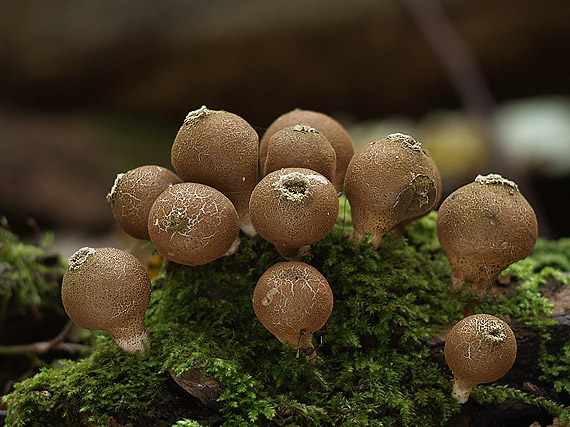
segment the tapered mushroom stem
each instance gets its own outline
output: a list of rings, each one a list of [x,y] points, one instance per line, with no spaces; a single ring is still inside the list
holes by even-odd
[[[131,354],[136,353],[138,350],[142,356],[146,355],[147,351],[150,347],[150,342],[147,331],[145,330],[144,325],[134,324],[132,325],[127,325],[118,327],[111,330],[109,332],[114,338],[117,345],[124,351]]]
[[[492,284],[492,280],[486,280],[482,281],[473,281],[470,289],[465,292],[467,293],[471,293],[479,297],[484,297],[487,293],[489,289]],[[452,276],[451,281],[449,289],[451,293],[459,293],[467,282],[463,278],[453,275]]]
[[[249,237],[253,237],[257,235],[257,233],[251,221],[251,217],[249,213],[249,208],[248,211],[242,214],[239,218],[240,223],[239,224],[241,230]]]
[[[302,257],[310,252],[310,245],[305,245],[301,247],[296,247],[280,246],[274,245],[279,254],[284,258],[290,261],[299,261]]]
[[[372,249],[375,250],[381,246],[382,242],[382,235],[377,235],[363,232],[358,229],[355,226],[348,239],[352,241],[356,244],[360,244],[367,235],[371,235],[370,241],[372,244]]]
[[[472,388],[478,384],[471,382],[467,381],[454,377],[453,381],[452,396],[457,402],[462,404],[466,403],[469,398]]]

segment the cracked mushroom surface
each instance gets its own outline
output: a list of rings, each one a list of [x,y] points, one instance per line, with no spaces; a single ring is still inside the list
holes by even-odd
[[[517,344],[515,336],[508,324],[494,316],[486,314],[477,314],[465,318],[458,322],[449,333],[446,339],[444,350],[445,359],[454,375],[452,396],[460,403],[465,403],[468,399],[472,388],[476,385],[496,381],[505,375],[511,368],[515,361],[517,352]]]
[[[309,110],[305,110],[297,108],[280,116],[273,122],[269,126],[261,138],[259,149],[259,154],[261,169],[264,170],[267,157],[268,147],[270,138],[277,132],[285,128],[297,125],[305,125],[315,129],[327,138],[335,151],[337,163],[333,183],[339,194],[342,190],[345,173],[348,165],[355,151],[352,139],[344,127],[337,121],[331,117],[322,113]]]
[[[61,293],[64,308],[70,319],[80,327],[91,330],[102,330],[111,334],[119,347],[129,354],[138,351],[144,354],[149,345],[149,341],[144,322],[145,314],[150,302],[151,294],[151,283],[150,278],[143,264],[134,256],[120,249],[106,247],[102,248],[92,248],[86,247],[78,250],[71,258],[63,278]]]
[[[153,203],[160,194],[170,186],[181,182],[180,178],[171,171],[163,167],[155,165],[144,165],[117,175],[112,188],[107,196],[107,201],[110,203],[115,221],[123,231],[135,238],[143,240],[149,240],[148,227],[148,216]]]
[[[326,279],[320,272],[310,265],[302,262],[291,261],[277,263],[268,269],[260,278],[254,290],[253,297],[253,305],[255,313],[260,321],[279,341],[303,352],[310,358],[317,356],[312,341],[313,333],[323,327],[331,314],[333,306],[333,296],[332,291]]]
[[[396,133],[371,141],[362,147],[353,157],[346,172],[344,188],[352,210],[353,231],[350,238],[358,243],[368,234],[372,234],[372,242],[374,250],[379,247],[384,234],[398,224],[426,214],[436,206],[441,189],[441,179],[434,162],[422,149],[421,143],[408,134]]]
[[[339,204],[337,194],[333,184],[322,175],[312,170],[303,168],[284,168],[269,174],[261,180],[252,193],[250,203],[250,211],[252,223],[261,237],[274,244],[279,253],[287,259],[298,260],[307,246],[324,238],[332,229],[338,216]]]
[[[183,181],[200,183],[213,187],[229,198],[234,205],[239,216],[241,229],[249,236],[255,235],[255,231],[251,225],[248,212],[250,194],[257,183],[258,175],[258,135],[248,122],[236,114],[221,110],[210,110],[205,105],[199,109],[188,113],[174,140],[171,152],[171,159],[174,169]]]
[[[217,190],[206,185],[195,183],[182,183],[171,186],[158,197],[152,206],[148,221],[148,227],[151,240],[161,254],[166,258],[176,263],[193,266],[205,264],[223,256],[232,246],[238,237],[239,229],[239,218],[233,205],[227,197]]]
[[[296,125],[294,126],[285,128],[277,132],[269,139],[265,166],[263,171],[264,175],[283,168],[295,167],[300,168],[308,168],[321,174],[333,183],[336,170],[336,154],[334,149],[326,137],[314,128],[304,125]]]
[[[520,192],[517,185],[497,174],[490,174],[486,176],[479,175],[475,181],[460,188],[449,195],[440,206],[436,223],[436,227],[438,238],[451,263],[452,269],[451,292],[459,292],[465,283],[472,283],[472,290],[479,295],[484,295],[500,272],[512,263],[528,256],[534,247],[538,233],[537,219],[532,207]]]

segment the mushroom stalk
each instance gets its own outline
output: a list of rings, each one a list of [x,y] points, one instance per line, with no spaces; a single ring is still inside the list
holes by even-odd
[[[471,390],[478,384],[473,382],[468,381],[455,377],[454,376],[452,384],[452,396],[457,402],[462,404],[466,403],[470,396]]]

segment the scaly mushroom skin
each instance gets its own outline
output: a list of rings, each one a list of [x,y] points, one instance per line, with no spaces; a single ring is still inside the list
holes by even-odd
[[[497,174],[491,174],[486,176],[478,176],[475,181],[460,188],[448,196],[439,209],[436,225],[438,238],[450,261],[452,268],[452,280],[450,288],[452,292],[459,292],[465,283],[473,283],[472,290],[481,296],[485,294],[500,272],[512,263],[528,256],[531,252],[537,239],[538,229],[535,213],[514,182],[508,180]]]
[[[111,334],[119,347],[128,353],[140,352],[144,354],[149,345],[149,339],[144,325],[145,314],[150,302],[151,294],[151,281],[143,264],[134,256],[122,250],[114,248],[86,248],[79,249],[71,258],[63,278],[61,293],[64,308],[71,320],[82,328],[93,330],[102,330]]]
[[[124,232],[138,239],[145,240],[150,240],[147,226],[149,213],[152,205],[158,196],[168,187],[181,182],[180,178],[168,169],[154,165],[145,165],[117,175],[113,186],[107,196],[107,201],[110,203],[115,221]]]
[[[259,148],[259,152],[261,169],[264,170],[266,161],[269,141],[272,136],[277,132],[282,129],[300,124],[314,128],[328,139],[335,151],[337,163],[333,183],[339,194],[342,190],[346,169],[354,153],[354,145],[352,139],[348,133],[340,123],[329,116],[322,113],[308,110],[299,109],[295,109],[278,117],[267,129],[261,139]]]
[[[323,327],[332,312],[333,304],[333,296],[332,291],[325,277],[312,266],[305,263],[292,261],[278,263],[269,268],[260,278],[253,293],[253,305],[255,313],[263,325],[281,341],[303,352],[310,358],[314,358],[316,354],[312,341],[313,333]]]
[[[424,151],[428,159],[432,163],[436,190],[436,196],[433,208],[434,209],[441,200],[442,192],[442,181],[440,173],[438,168],[433,159],[428,152]],[[394,228],[399,234],[403,233],[407,225],[416,220],[428,214],[431,211],[428,211],[421,214],[411,218],[406,219],[397,224]]]
[[[148,221],[148,227],[151,240],[162,255],[166,258],[177,263],[192,266],[206,264],[226,254],[238,237],[239,229],[239,220],[236,210],[228,198],[217,190],[206,185],[195,183],[181,183],[173,186],[164,191],[156,200],[152,206]]]
[[[248,210],[250,194],[257,183],[258,171],[258,134],[244,119],[237,115],[229,112],[218,110],[210,110],[204,106],[199,109],[189,113],[176,136],[172,147],[171,158],[173,166],[177,173],[184,181],[201,183],[213,187],[229,198],[234,205],[239,216],[241,229],[249,236],[255,235],[249,216]]]
[[[465,318],[456,324],[448,334],[444,349],[445,359],[454,375],[452,396],[460,403],[465,403],[468,399],[472,388],[476,385],[496,381],[505,375],[515,362],[517,351],[517,344],[515,336],[510,327],[502,320],[487,314],[477,314]]]
[[[309,126],[303,125],[297,125],[285,128],[275,133],[270,139],[268,145],[265,166],[263,171],[264,175],[283,168],[297,167],[298,168],[308,168],[317,172],[326,177],[329,181],[334,182],[334,178],[336,171],[336,154],[334,149],[326,137],[315,129]]]
[[[253,225],[261,237],[274,244],[278,252],[285,258],[291,260],[298,260],[302,255],[305,247],[322,239],[332,230],[338,215],[339,205],[336,189],[324,176],[310,169],[298,168],[285,168],[271,173],[262,179],[252,193],[249,208]]]
[[[346,195],[352,210],[353,231],[350,238],[358,244],[367,234],[371,234],[373,248],[377,249],[380,245],[384,234],[398,224],[404,221],[424,215],[433,209],[440,193],[440,177],[431,158],[422,149],[420,143],[408,135],[397,133],[371,141],[365,145],[353,156],[346,173],[344,186]]]

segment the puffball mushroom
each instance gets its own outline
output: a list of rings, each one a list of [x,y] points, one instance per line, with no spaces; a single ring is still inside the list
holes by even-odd
[[[318,241],[325,237],[332,229],[338,216],[339,204],[336,190],[333,184],[322,175],[312,170],[303,168],[284,168],[269,174],[263,178],[253,190],[250,201],[250,212],[252,223],[261,237],[274,244],[278,252],[286,259],[297,260],[302,256],[302,248]]]
[[[154,203],[149,214],[148,227],[151,240],[161,254],[166,258],[177,263],[192,266],[206,264],[226,254],[238,237],[239,229],[239,220],[236,210],[231,202],[224,194],[209,186],[197,183],[180,183],[170,187],[159,196]]]
[[[140,351],[143,355],[149,346],[149,341],[144,322],[145,314],[150,302],[151,294],[151,280],[143,264],[134,256],[122,250],[108,247],[100,248],[84,247],[72,255],[63,278],[61,293],[64,309],[72,321],[83,328],[91,330],[102,330],[111,334],[119,347],[129,354]]]
[[[454,375],[452,397],[460,403],[465,403],[468,399],[472,388],[479,384],[493,382],[504,376],[510,369],[515,362],[517,351],[517,344],[515,336],[510,327],[502,320],[494,316],[486,314],[477,314],[465,318],[457,323],[448,334],[444,349],[445,359]]]
[[[285,128],[273,134],[268,143],[266,160],[263,172],[265,175],[279,169],[289,167],[308,168],[322,174],[330,181],[334,183],[334,178],[336,171],[336,154],[334,149],[326,137],[314,128],[304,125],[297,125]]]
[[[371,141],[362,147],[353,157],[347,169],[344,185],[346,196],[351,205],[353,228],[351,239],[358,243],[368,234],[373,235],[371,240],[374,250],[379,247],[384,234],[399,223],[426,214],[435,207],[441,190],[439,173],[430,157],[422,150],[421,143],[411,136],[400,133],[396,133]]]
[[[325,277],[312,266],[302,262],[291,261],[278,263],[269,268],[259,279],[253,293],[253,307],[258,318],[265,327],[281,341],[304,353],[310,358],[314,358],[316,354],[312,341],[313,333],[322,328],[327,321],[332,311],[333,305],[333,296],[332,291]]]
[[[354,145],[351,137],[342,125],[331,117],[323,113],[307,110],[299,109],[295,109],[278,117],[267,129],[261,139],[259,149],[260,164],[263,171],[264,169],[267,156],[269,140],[276,132],[282,129],[300,124],[314,128],[328,139],[335,151],[337,163],[333,183],[339,194],[342,190],[346,169],[354,153]]]
[[[107,201],[110,203],[115,221],[123,231],[135,238],[145,240],[150,239],[147,226],[149,213],[152,205],[158,196],[168,187],[181,182],[180,178],[171,171],[163,167],[154,165],[145,165],[117,175],[112,188],[107,196]]]
[[[528,256],[534,247],[538,232],[537,220],[533,209],[521,193],[515,183],[497,174],[490,174],[486,176],[479,175],[474,182],[461,187],[448,196],[440,207],[436,223],[437,236],[450,261],[452,268],[452,279],[450,288],[451,292],[458,292],[465,283],[472,283],[475,294],[484,295],[500,272],[512,263]]]
[[[244,119],[237,115],[226,111],[208,109],[205,105],[199,109],[188,113],[174,140],[171,153],[171,159],[173,166],[177,173],[184,181],[201,183],[212,187],[223,193],[234,204],[239,216],[241,229],[249,236],[255,235],[255,231],[252,227],[248,212],[250,194],[257,183],[258,175],[258,134]]]

